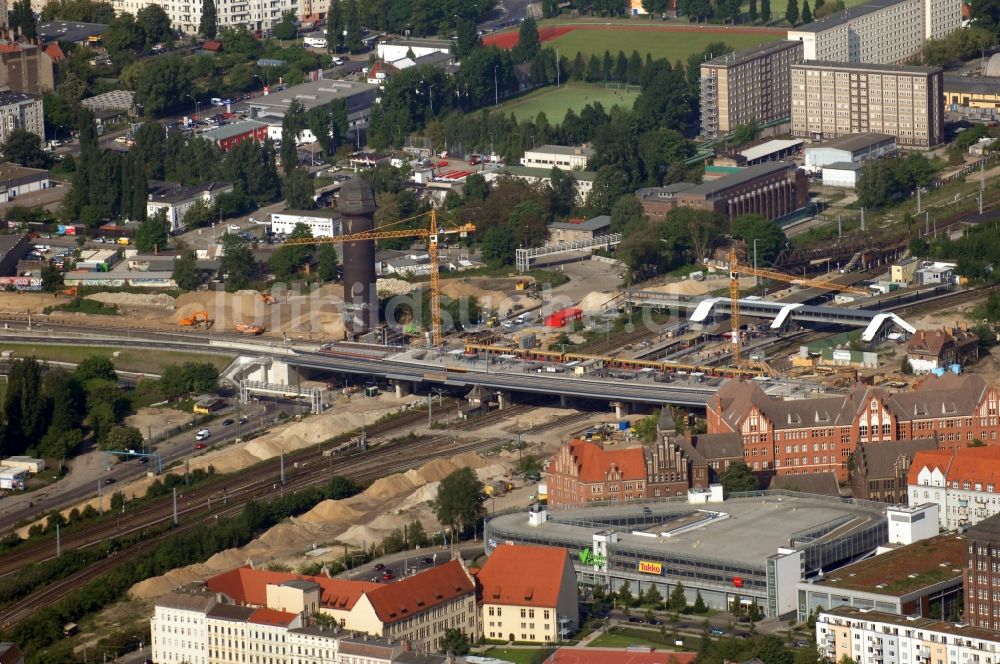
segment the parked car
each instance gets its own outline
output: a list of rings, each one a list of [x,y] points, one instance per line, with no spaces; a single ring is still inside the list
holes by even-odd
[[[394,575],[392,571],[390,570],[385,570],[383,574],[383,578],[387,581],[394,579]]]
[[[723,636],[727,633],[724,630],[718,627],[712,627],[708,630],[710,634],[716,636]]]
[[[381,563],[376,563],[378,564],[375,564],[374,568],[376,571],[380,571],[385,569],[385,565]]]
[[[240,226],[235,224],[231,224],[227,227],[229,231],[237,232],[241,230]]]

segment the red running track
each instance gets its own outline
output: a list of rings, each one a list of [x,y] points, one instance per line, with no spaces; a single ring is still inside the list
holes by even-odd
[[[706,32],[722,35],[736,33],[748,34],[781,35],[786,34],[787,30],[778,28],[760,28],[741,26],[710,26],[706,24],[688,25],[632,25],[621,23],[605,23],[599,24],[587,23],[552,26],[546,26],[539,29],[539,38],[542,43],[551,41],[576,30],[679,32]],[[517,44],[518,38],[518,30],[511,30],[489,35],[483,39],[484,44],[507,49],[513,48]]]

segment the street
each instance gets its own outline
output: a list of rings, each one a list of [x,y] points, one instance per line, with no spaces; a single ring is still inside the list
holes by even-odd
[[[104,465],[104,453],[96,450],[88,454],[99,456],[86,465],[79,456],[76,461],[89,469],[69,473],[57,482],[39,490],[25,493],[15,493],[0,500],[0,531],[5,531],[29,519],[40,518],[53,510],[60,509],[95,496],[100,481],[102,495],[109,496],[116,490],[116,485],[142,476],[154,469],[155,460],[151,459],[147,465],[135,459],[120,461],[112,460],[110,471]],[[205,442],[205,450],[195,450],[194,434],[195,427],[155,444],[154,450],[161,455],[164,471],[173,463],[232,442],[239,436],[262,430],[273,423],[279,405],[270,401],[241,405],[241,416],[247,419],[246,423],[223,426],[222,421],[236,414],[233,408],[223,409],[211,423],[196,428],[209,428],[212,434]]]

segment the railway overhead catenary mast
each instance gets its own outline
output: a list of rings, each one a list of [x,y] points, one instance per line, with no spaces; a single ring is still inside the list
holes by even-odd
[[[378,230],[355,233],[331,237],[287,239],[285,245],[342,244],[351,242],[368,241],[373,242],[377,240],[403,238],[419,238],[427,240],[430,265],[431,291],[432,341],[435,346],[440,345],[443,340],[441,325],[440,302],[440,282],[438,250],[439,246],[439,236],[453,234],[465,237],[476,229],[474,224],[468,223],[446,227],[438,225],[437,211],[433,208],[426,212],[402,219],[382,227]],[[429,216],[429,225],[425,228],[394,230],[386,230],[390,227],[424,217]]]

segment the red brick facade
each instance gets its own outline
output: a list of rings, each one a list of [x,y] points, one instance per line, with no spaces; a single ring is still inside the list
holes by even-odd
[[[738,433],[742,439],[745,460],[753,470],[774,472],[779,475],[827,472],[836,472],[839,481],[848,480],[848,461],[859,444],[935,437],[939,448],[965,446],[975,438],[989,445],[997,445],[999,391],[977,376],[947,375],[927,378],[911,392],[891,393],[883,389],[860,387],[843,396],[796,400],[781,400],[768,397],[757,385],[734,382],[725,385],[707,407],[708,433]]]

